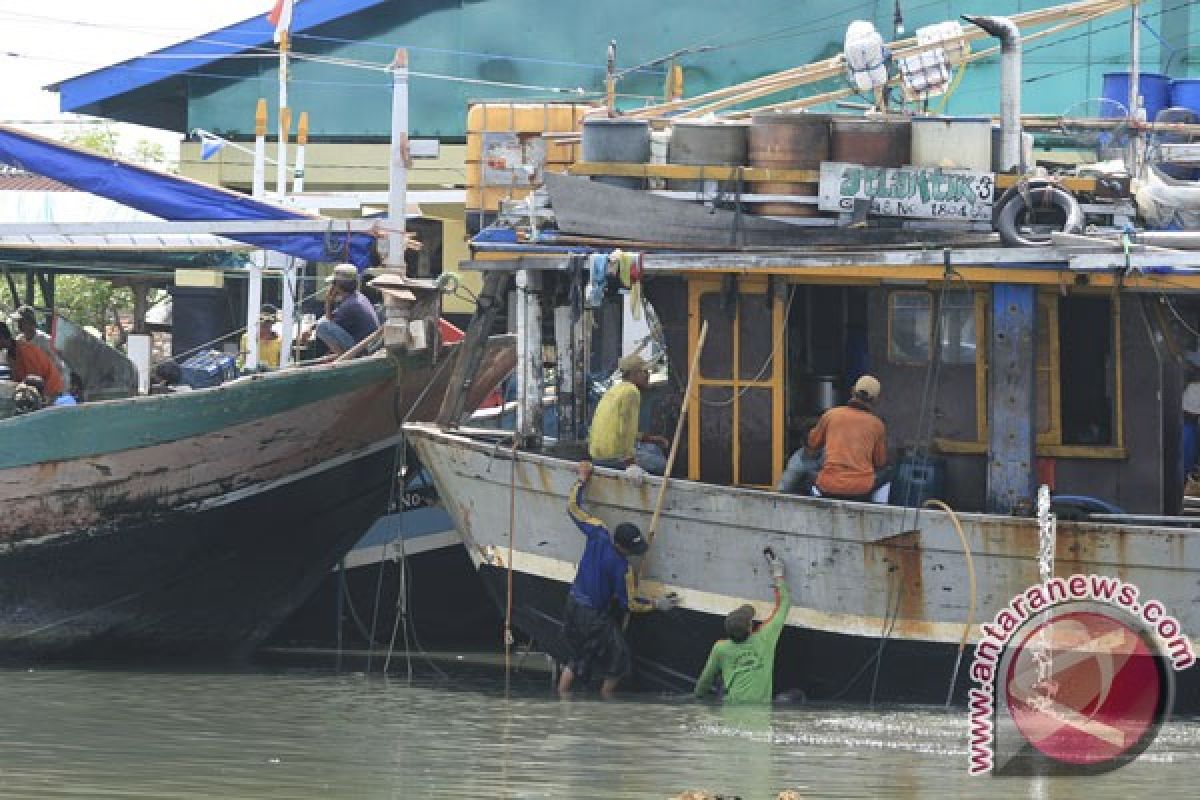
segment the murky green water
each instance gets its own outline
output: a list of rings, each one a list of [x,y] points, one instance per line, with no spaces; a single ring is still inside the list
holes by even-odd
[[[1035,781],[965,776],[965,713],[918,710],[803,709],[732,711],[674,698],[637,697],[608,703],[588,696],[561,702],[541,680],[526,682],[507,696],[493,679],[463,678],[415,684],[375,677],[288,672],[225,674],[39,670],[0,672],[0,798],[148,798],[666,798],[688,789],[704,789],[749,798],[773,798],[781,788],[797,789],[805,797],[971,797],[1008,798],[1195,797],[1192,783],[1200,766],[1200,721],[1171,722],[1147,755],[1129,767],[1102,777]]]

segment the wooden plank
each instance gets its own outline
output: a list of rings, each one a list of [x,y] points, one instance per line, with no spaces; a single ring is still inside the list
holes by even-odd
[[[1032,507],[1034,493],[1036,364],[1035,324],[1037,312],[1036,287],[1001,283],[992,288],[993,321],[989,344],[989,416],[990,424],[987,481],[987,511],[994,513],[1006,514]]]
[[[705,180],[735,180],[741,177],[746,183],[762,181],[797,183],[811,183],[820,181],[819,170],[796,170],[750,167],[734,167],[717,165],[648,164],[613,162],[577,162],[568,168],[569,174],[583,176],[603,176]],[[1095,192],[1097,179],[1089,177],[1063,176],[1056,179],[1058,183],[1073,192]],[[1017,185],[1026,176],[1003,174],[996,174],[995,179],[997,189],[1002,190]]]

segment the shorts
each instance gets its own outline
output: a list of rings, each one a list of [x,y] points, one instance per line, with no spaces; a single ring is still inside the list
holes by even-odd
[[[611,615],[591,608],[568,596],[564,613],[563,631],[572,658],[568,665],[575,676],[585,682],[591,679],[593,669],[603,678],[619,679],[631,673],[631,654],[620,627]]]

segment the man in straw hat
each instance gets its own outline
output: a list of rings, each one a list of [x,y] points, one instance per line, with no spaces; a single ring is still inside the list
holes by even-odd
[[[711,694],[717,674],[721,675],[724,689],[723,698],[726,703],[769,703],[773,698],[773,672],[776,647],[786,622],[786,618],[791,606],[790,593],[784,577],[784,563],[769,549],[763,552],[771,569],[776,599],[775,609],[769,619],[756,630],[754,619],[756,609],[748,603],[727,614],[724,625],[728,638],[716,642],[693,691],[698,699]]]
[[[589,455],[595,465],[616,468],[628,468],[636,465],[647,472],[661,475],[665,467],[665,452],[671,445],[665,437],[638,432],[641,394],[649,385],[649,364],[638,353],[622,357],[617,364],[623,378],[605,392],[596,407],[589,435]]]
[[[607,697],[613,693],[620,680],[630,673],[632,666],[631,654],[620,624],[627,612],[668,611],[678,603],[674,593],[650,598],[639,592],[628,558],[646,553],[648,542],[638,527],[630,523],[619,523],[611,534],[603,521],[591,515],[582,508],[584,490],[592,472],[592,465],[585,461],[578,464],[578,479],[571,489],[568,502],[568,514],[587,540],[567,599],[564,612],[563,633],[572,657],[560,676],[558,689],[561,694],[569,693],[576,678],[587,681],[595,670],[602,678],[601,694]]]
[[[887,442],[885,425],[873,410],[881,389],[879,381],[871,375],[863,375],[854,384],[851,398],[846,404],[826,411],[809,434],[806,444],[810,450],[825,449],[824,463],[817,475],[815,485],[822,496],[860,500],[872,499],[871,495],[891,480],[891,470],[887,468]]]

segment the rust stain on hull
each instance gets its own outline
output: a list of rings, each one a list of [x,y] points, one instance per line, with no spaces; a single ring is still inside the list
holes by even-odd
[[[885,593],[886,603],[883,616],[890,614],[898,620],[925,621],[924,581],[922,575],[922,556],[919,529],[900,533],[863,545],[865,572],[869,579],[874,578]]]

